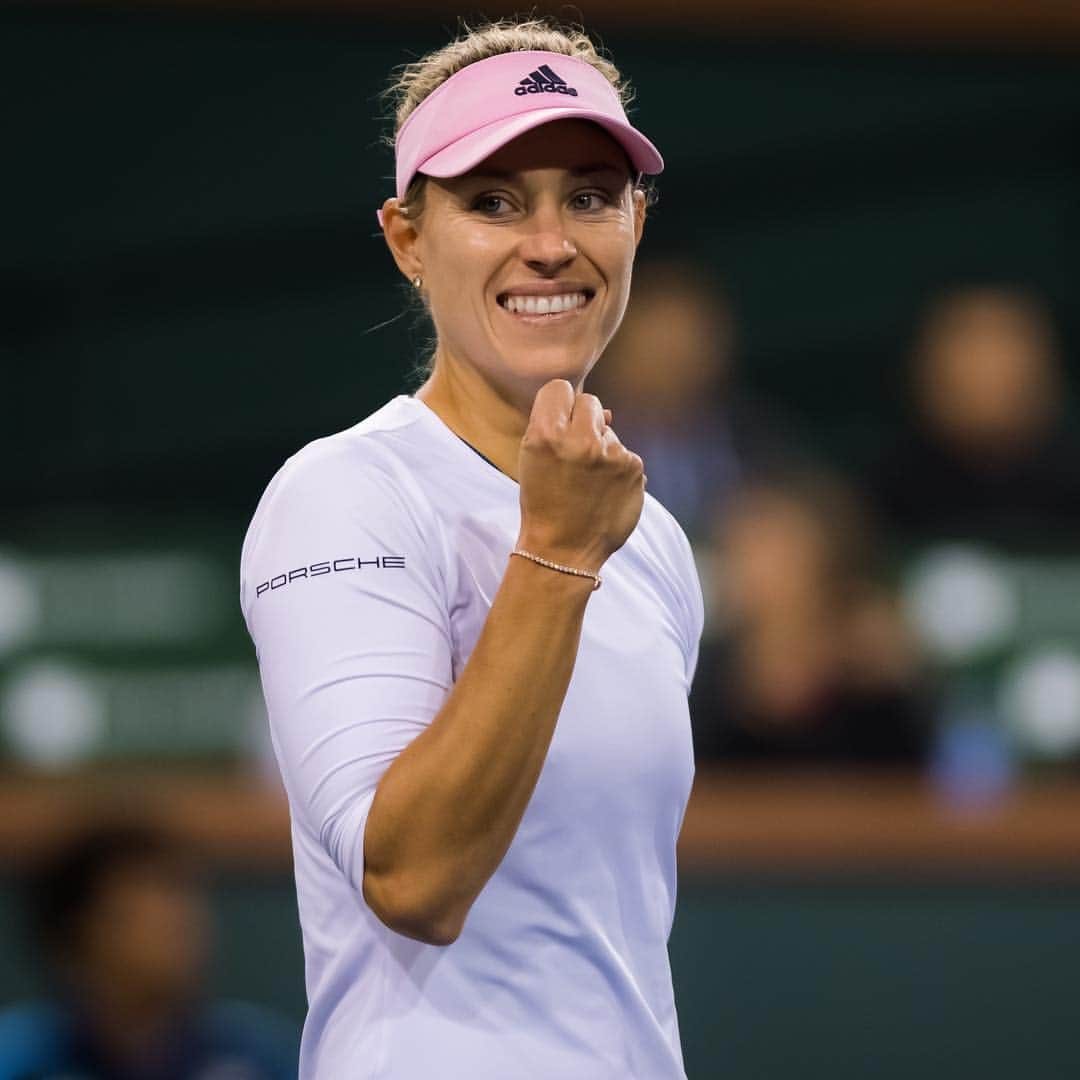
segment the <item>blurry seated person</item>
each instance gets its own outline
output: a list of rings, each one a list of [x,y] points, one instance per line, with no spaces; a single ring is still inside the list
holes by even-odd
[[[922,762],[929,749],[928,714],[914,650],[892,595],[876,581],[872,568],[873,547],[864,515],[852,494],[832,479],[808,476],[764,481],[748,487],[735,498],[720,519],[714,549],[717,627],[703,645],[690,701],[697,759],[756,761],[764,764],[833,763],[885,764]]]
[[[693,543],[706,538],[712,510],[722,505],[747,477],[789,457],[788,434],[778,434],[787,425],[733,387],[735,340],[734,315],[723,292],[701,267],[672,261],[644,263],[634,271],[634,293],[619,331],[589,379],[587,389],[610,403],[623,443],[642,456],[648,476],[648,489],[680,523]]]
[[[190,864],[164,836],[142,826],[103,825],[76,839],[47,867],[34,887],[32,917],[41,935],[52,993],[48,1001],[13,1008],[0,1015],[0,1080],[280,1080],[297,1075],[297,1040],[284,1022],[249,1005],[207,1003],[200,993],[208,942],[206,902]]]
[[[1065,431],[1065,391],[1057,342],[1048,312],[1040,300],[1008,289],[973,288],[946,295],[930,309],[921,327],[914,358],[915,426],[893,450],[870,480],[885,521],[908,543],[958,539],[984,540],[1011,549],[1074,549],[1080,536],[1080,444]]]

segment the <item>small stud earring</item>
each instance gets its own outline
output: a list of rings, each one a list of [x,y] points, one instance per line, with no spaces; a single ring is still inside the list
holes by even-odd
[[[423,280],[421,275],[416,275],[412,280],[412,284],[415,288],[419,290],[423,284]]]

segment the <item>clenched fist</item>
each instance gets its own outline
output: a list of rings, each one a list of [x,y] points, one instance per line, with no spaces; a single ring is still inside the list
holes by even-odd
[[[612,415],[593,394],[575,393],[570,382],[558,378],[545,384],[536,395],[520,451],[518,469],[522,518],[518,546],[551,560],[596,573],[610,555],[623,545],[637,524],[642,510],[645,482],[642,459],[624,447],[608,423]]]

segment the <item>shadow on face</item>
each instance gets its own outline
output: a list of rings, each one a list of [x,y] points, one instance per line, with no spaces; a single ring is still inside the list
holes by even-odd
[[[205,899],[192,880],[175,866],[164,863],[148,862],[115,867],[101,883],[96,897],[83,915],[70,961],[87,982],[96,987],[106,983],[126,991],[122,996],[162,1002],[185,1000],[198,990],[206,963],[208,914]]]
[[[769,620],[813,612],[834,611],[876,577],[875,542],[865,509],[853,491],[831,476],[808,474],[756,481],[737,494],[718,519],[715,544],[722,568],[723,601],[736,619]]]
[[[1047,312],[1040,303],[1020,293],[1001,289],[973,289],[949,295],[933,310],[925,321],[916,358],[916,394],[921,415],[928,428],[948,443],[975,453],[1006,453],[1030,443],[1052,428],[1058,415],[1060,376],[1053,332]]]
[[[32,916],[54,972],[77,992],[139,1008],[150,1005],[167,1008],[183,1001],[198,990],[207,959],[209,919],[207,901],[190,857],[170,837],[149,826],[108,821],[71,838],[37,874],[30,899]]]
[[[635,271],[633,291],[625,318],[596,372],[597,384],[633,409],[676,416],[712,397],[730,379],[735,333],[733,316],[727,298],[702,268],[678,260],[644,264]]]

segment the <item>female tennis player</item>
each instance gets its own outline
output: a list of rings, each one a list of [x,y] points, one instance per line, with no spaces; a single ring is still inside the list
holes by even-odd
[[[684,1076],[667,949],[675,902],[675,845],[694,773],[687,702],[702,623],[701,593],[687,541],[674,519],[644,490],[643,462],[620,442],[600,401],[581,389],[624,314],[647,202],[638,177],[661,171],[662,157],[625,117],[616,69],[580,34],[532,20],[482,27],[404,70],[396,140],[396,192],[379,211],[385,238],[397,266],[424,298],[438,337],[429,378],[413,396],[400,395],[348,430],[315,441],[290,458],[268,486],[249,529],[242,558],[242,604],[259,659],[275,749],[288,794],[309,1004],[299,1076],[321,1080],[665,1080]]]

